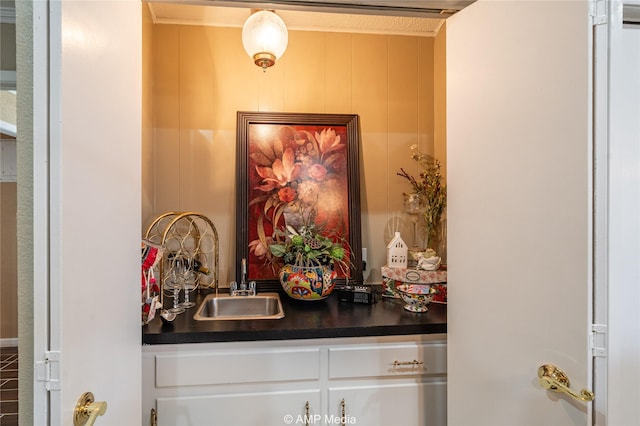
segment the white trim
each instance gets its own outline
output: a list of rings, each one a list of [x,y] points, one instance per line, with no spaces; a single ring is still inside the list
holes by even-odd
[[[31,71],[32,101],[33,175],[24,177],[32,179],[33,185],[32,195],[33,201],[32,221],[33,237],[33,351],[34,363],[44,359],[45,354],[49,349],[50,310],[49,305],[50,280],[49,273],[49,150],[49,45],[50,41],[49,14],[50,1],[37,1],[32,3],[31,16],[33,37],[32,42],[33,49],[32,54],[33,62]],[[32,408],[33,424],[49,424],[50,408],[50,396],[43,382],[33,382],[33,404]],[[53,70],[57,63],[51,65]],[[51,2],[52,6],[58,2]]]
[[[420,37],[435,37],[440,30],[445,20],[442,16],[429,18],[414,16],[396,16],[366,15],[355,13],[348,13],[339,9],[331,12],[311,11],[306,8],[302,10],[278,10],[278,14],[284,21],[289,31],[303,31],[340,32],[371,34],[400,35],[410,35]],[[183,4],[150,2],[148,6],[154,24],[191,25],[232,28],[241,28],[249,15],[248,9],[237,7],[212,7],[208,5],[196,4],[185,8]]]
[[[638,120],[640,113],[640,83],[637,77],[640,70],[640,33],[634,28],[622,25],[623,1],[611,0],[609,31],[609,117],[608,128],[609,146],[608,199],[609,229],[608,278],[609,286],[608,391],[607,396],[609,425],[636,425],[640,423],[640,362],[640,272],[638,261],[640,253],[640,170],[637,165],[640,160],[640,124]]]
[[[405,36],[424,37],[436,37],[445,20],[442,20],[435,31],[413,30],[409,29],[405,30],[396,28],[390,29],[360,28],[346,25],[337,25],[333,27],[328,27],[324,25],[313,26],[309,25],[303,26],[286,26],[289,31],[311,31],[331,33],[339,33],[366,34],[389,35]],[[243,25],[201,21],[197,21],[186,19],[162,18],[157,18],[153,20],[153,24],[174,25],[194,25],[215,27],[228,28],[241,28]]]
[[[592,299],[593,312],[591,336],[593,340],[592,351],[592,390],[596,396],[593,404],[589,405],[594,425],[607,425],[607,389],[608,373],[606,356],[602,357],[607,348],[608,302],[608,242],[609,238],[608,227],[608,123],[608,25],[594,25],[593,38],[593,61],[592,74],[593,86],[592,106],[593,128],[593,149],[592,153],[593,177],[593,271],[592,279],[593,283]]]
[[[357,1],[339,0],[272,0],[268,2],[251,0],[189,0],[186,4],[195,5],[202,5],[227,7],[258,8],[268,6],[278,10],[306,10],[314,12],[333,12],[393,16],[416,16],[440,19],[448,17],[474,3],[477,0],[417,0],[409,2],[399,2],[395,0],[361,0]],[[157,0],[151,2],[158,2]]]
[[[17,347],[19,341],[17,337],[15,338],[1,338],[0,341],[0,347]]]

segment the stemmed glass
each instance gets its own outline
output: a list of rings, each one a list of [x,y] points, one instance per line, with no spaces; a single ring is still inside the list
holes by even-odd
[[[408,194],[404,194],[404,205],[405,211],[410,217],[413,227],[413,245],[411,250],[418,252],[422,251],[422,247],[420,245],[420,240],[417,225],[421,217],[426,211],[428,206],[426,198],[422,195],[417,193],[412,193]]]
[[[173,302],[173,307],[169,309],[169,312],[178,314],[185,311],[184,307],[180,306],[178,302],[180,289],[184,288],[185,281],[184,276],[184,265],[182,261],[178,259],[173,261],[170,269],[164,283],[165,287],[172,290]]]
[[[194,271],[194,259],[185,259],[185,263],[188,265],[184,269],[183,279],[184,283],[184,301],[180,305],[181,307],[186,308],[192,307],[196,305],[194,301],[190,301],[189,294],[192,291],[197,287],[198,276],[196,271]]]

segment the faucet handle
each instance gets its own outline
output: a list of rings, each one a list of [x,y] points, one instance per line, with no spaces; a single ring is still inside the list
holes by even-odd
[[[256,282],[252,281],[248,283],[240,283],[240,285],[235,281],[230,281],[230,296],[256,296]]]

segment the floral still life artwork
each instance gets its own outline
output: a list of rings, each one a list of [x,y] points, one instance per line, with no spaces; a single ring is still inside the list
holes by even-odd
[[[314,123],[292,124],[288,123],[250,122],[247,127],[246,142],[246,181],[242,183],[246,192],[246,215],[239,218],[240,222],[246,220],[246,231],[248,270],[249,277],[254,280],[277,280],[278,271],[283,264],[297,264],[301,266],[314,266],[335,261],[336,257],[327,255],[342,250],[336,271],[340,277],[350,276],[351,270],[345,266],[353,253],[349,241],[354,235],[351,205],[354,201],[352,176],[350,170],[354,146],[348,142],[350,137],[347,125]]]

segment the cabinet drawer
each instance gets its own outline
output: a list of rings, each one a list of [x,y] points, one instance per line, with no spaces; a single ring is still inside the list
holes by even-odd
[[[447,426],[447,384],[443,381],[430,381],[421,383],[390,384],[366,386],[341,386],[329,388],[328,396],[329,406],[329,415],[335,418],[341,416],[344,408],[346,424],[383,426],[414,425]]]
[[[320,348],[301,349],[293,348],[292,349],[253,351],[226,351],[218,353],[180,353],[158,354],[155,358],[155,365],[156,387],[162,387],[266,382],[319,379],[320,372]]]
[[[315,389],[294,391],[246,393],[223,395],[212,395],[158,398],[156,402],[158,421],[159,426],[191,425],[198,426],[231,426],[305,424],[306,401],[309,405],[308,416],[316,416],[320,410],[320,389]]]
[[[364,377],[397,376],[421,374],[421,375],[446,375],[447,363],[446,343],[419,344],[411,344],[360,346],[355,347],[329,348],[329,379]]]

